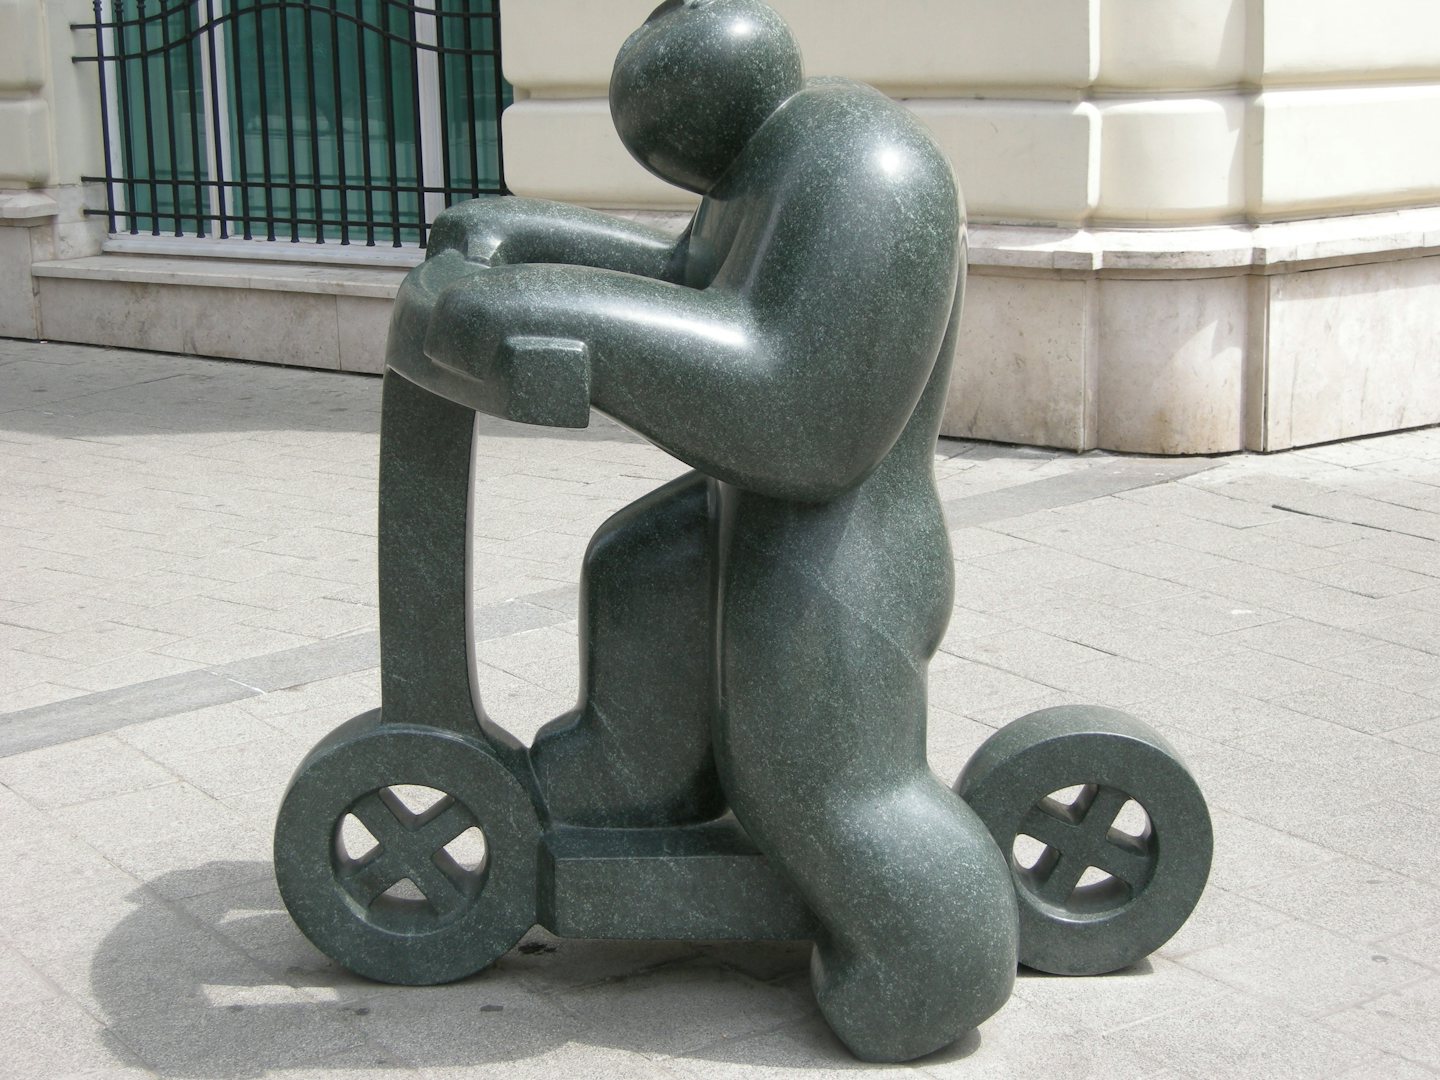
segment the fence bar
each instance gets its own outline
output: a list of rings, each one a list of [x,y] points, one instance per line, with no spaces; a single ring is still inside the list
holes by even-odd
[[[300,239],[297,217],[299,212],[298,201],[298,167],[296,162],[295,115],[296,102],[293,94],[289,48],[283,47],[290,41],[289,24],[290,4],[282,4],[279,8],[282,84],[283,95],[286,106],[285,114],[286,130],[285,153],[286,157],[289,195],[289,221],[292,243],[298,243]]]
[[[505,88],[502,65],[500,61],[500,0],[490,0],[493,17],[489,22],[490,46],[487,62],[491,65],[494,92],[493,107],[495,122],[493,127],[495,160],[496,166],[495,178],[499,188],[504,189],[503,129],[500,122]],[[474,195],[480,195],[478,176]],[[472,141],[478,141],[473,134]]]
[[[307,8],[302,11],[306,65],[306,93],[309,109],[309,141],[310,163],[314,202],[314,215],[323,220],[321,185],[321,173],[317,96],[318,90],[315,67],[315,48],[312,12]],[[321,244],[325,243],[324,224],[316,224],[316,243]]]
[[[447,80],[450,57],[446,53],[444,30],[447,14],[444,10],[448,0],[435,0],[436,10],[435,23],[437,84],[439,108],[440,140],[443,176],[447,185],[451,176],[450,106]],[[443,199],[446,208],[452,203],[447,194]],[[422,234],[420,246],[425,246],[426,237]]]
[[[475,65],[472,61],[465,65],[466,81],[466,94],[468,125],[466,141],[469,149],[471,194],[477,194],[480,174],[477,133]],[[474,56],[473,20],[468,12],[464,22],[464,47],[467,56]]]
[[[371,149],[367,67],[368,63],[368,38],[363,27],[357,26],[356,31],[359,55],[358,78],[360,95],[362,140],[363,186],[366,216],[366,246],[375,246],[376,225],[374,214],[374,189],[375,185]]]
[[[276,222],[274,204],[275,172],[272,167],[272,161],[269,119],[268,76],[266,58],[264,11],[261,0],[253,0],[252,7],[256,38],[256,49],[259,68],[256,81],[259,97],[261,145],[261,161],[267,240],[276,240],[275,226]]]
[[[109,127],[110,107],[107,86],[108,82],[107,61],[104,50],[105,26],[103,16],[102,0],[93,0],[93,8],[95,17],[96,53],[97,68],[99,73],[99,96],[103,122],[106,126],[103,142],[103,158],[106,181],[106,192],[108,231],[114,234],[117,230],[113,181],[114,169]]]
[[[417,194],[420,223],[418,242],[424,247],[426,234],[424,222],[426,213],[424,189],[424,152],[425,134],[421,108],[420,59],[419,49],[409,52],[409,63],[410,71],[409,90],[411,98],[414,141],[415,186]],[[415,6],[408,6],[407,13],[410,40],[418,44],[420,40],[417,14]],[[396,242],[398,247],[399,238],[397,233]]]
[[[340,216],[341,244],[347,246],[350,242],[349,234],[348,193],[344,180],[347,175],[342,80],[340,64],[339,20],[332,17],[330,22],[331,38],[331,63],[334,91],[332,128],[335,134],[337,157],[337,178],[340,182]],[[332,7],[340,1],[332,0]]]
[[[159,188],[155,147],[154,118],[149,64],[146,57],[148,32],[148,21],[145,16],[145,0],[137,0],[138,30],[140,37],[140,74],[142,85],[142,100],[145,123],[145,136],[150,202],[149,209],[153,235],[160,236],[159,221]]]
[[[388,38],[380,37],[376,45],[381,52],[385,94],[385,139],[389,171],[390,213],[392,226],[393,246],[401,247],[400,220],[400,196],[397,139],[397,122],[393,48]],[[381,24],[388,30],[391,12],[388,0],[379,0],[379,16]],[[415,134],[418,141],[419,135],[418,129]]]
[[[164,11],[164,0],[161,0],[161,14],[159,18],[162,48],[162,69],[164,80],[164,94],[169,156],[169,166],[172,177],[170,188],[175,235],[184,236],[180,213],[180,175],[173,71],[169,33],[170,15]]]
[[[217,51],[216,40],[222,31],[215,25],[214,0],[206,0],[206,25],[212,29],[205,35],[205,51],[202,62],[210,108],[210,125],[207,134],[207,160],[211,165],[213,177],[213,193],[212,214],[217,216],[219,235],[223,240],[229,236],[224,163],[225,159],[228,125],[222,118],[220,107],[219,80],[219,63],[224,54],[223,48]]]
[[[241,235],[246,239],[252,239],[250,208],[248,149],[246,135],[246,119],[244,111],[244,88],[242,56],[240,46],[240,32],[242,13],[232,6],[233,20],[228,32],[230,51],[228,71],[234,84],[230,100],[233,104],[234,121],[231,132],[235,147],[237,172],[235,179],[239,194],[239,222],[241,226]],[[233,6],[238,0],[230,0]]]

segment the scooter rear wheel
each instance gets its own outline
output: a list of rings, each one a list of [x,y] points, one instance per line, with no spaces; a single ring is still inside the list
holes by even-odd
[[[954,788],[981,818],[1011,864],[1020,912],[1019,960],[1025,966],[1056,974],[1098,974],[1126,967],[1161,947],[1190,916],[1206,884],[1212,855],[1212,828],[1206,804],[1193,778],[1168,743],[1144,723],[1117,710],[1088,706],[1067,706],[1030,713],[996,732],[974,754]]]
[[[301,763],[282,801],[275,834],[275,870],[282,898],[301,931],[325,954],[360,975],[383,982],[420,985],[454,981],[482,969],[511,948],[535,922],[536,850],[542,833],[528,792],[478,740],[437,728],[383,724],[377,710],[351,720],[327,736]]]

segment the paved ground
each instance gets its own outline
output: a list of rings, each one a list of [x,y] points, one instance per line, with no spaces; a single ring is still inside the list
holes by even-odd
[[[536,933],[487,973],[451,988],[389,989],[353,978],[315,953],[280,909],[267,858],[273,811],[291,768],[325,730],[378,702],[373,555],[377,380],[52,345],[0,342],[0,849],[12,874],[0,898],[0,1030],[8,1075],[32,1077],[706,1077],[808,1075],[855,1068],[817,1019],[797,946],[570,943]],[[936,467],[952,524],[958,583],[950,632],[932,668],[931,760],[948,779],[995,726],[1047,704],[1084,700],[1125,707],[1155,723],[1180,748],[1210,798],[1217,839],[1211,886],[1189,926],[1130,973],[1081,981],[1022,974],[1011,1004],[958,1047],[900,1071],[928,1077],[1425,1077],[1440,1070],[1440,429],[1272,456],[1173,462],[941,442]],[[575,692],[575,584],[586,537],[614,509],[680,471],[677,464],[611,424],[562,435],[487,422],[478,462],[476,610],[483,695],[492,712],[524,735],[569,704]]]

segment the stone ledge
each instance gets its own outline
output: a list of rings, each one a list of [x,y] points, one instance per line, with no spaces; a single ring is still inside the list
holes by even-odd
[[[26,227],[48,223],[60,215],[61,208],[59,203],[49,195],[27,190],[0,191],[0,226]]]
[[[407,268],[322,265],[192,257],[105,254],[78,259],[36,262],[31,269],[35,277],[143,284],[219,288],[387,299],[394,299]]]
[[[324,243],[256,239],[153,235],[139,232],[135,234],[113,234],[104,239],[102,251],[106,254],[182,257],[188,259],[201,258],[374,268],[383,267],[411,268],[424,259],[424,251],[414,245],[397,247],[387,244],[367,245],[359,243],[343,244],[332,240]]]
[[[1047,271],[1155,276],[1247,274],[1258,275],[1440,255],[1440,206],[1418,209],[1255,225],[1157,229],[1092,229],[974,224],[970,226],[970,266],[976,270]]]

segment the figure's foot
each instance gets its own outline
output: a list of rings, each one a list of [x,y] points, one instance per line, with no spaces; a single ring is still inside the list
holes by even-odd
[[[820,1010],[836,1034],[859,1059],[878,1062],[903,1062],[934,1052],[967,1034],[999,1009],[1011,994],[1016,972],[1018,917],[1014,887],[1007,863],[975,814],[928,773],[876,799],[857,800],[846,810],[834,807],[828,821],[806,822],[824,829],[833,857],[781,864],[803,887],[827,929],[812,958],[812,984]]]
[[[528,755],[541,797],[554,821],[585,827],[652,828],[686,825],[713,819],[724,812],[724,799],[710,757],[681,746],[668,750],[656,722],[650,746],[640,753],[634,745],[617,744],[613,727],[592,707],[589,713],[577,709],[541,728]]]
[[[811,967],[812,985],[822,1016],[848,1049],[860,1060],[881,1063],[899,1063],[923,1057],[957,1041],[997,1011],[1009,997],[1016,970],[1003,943],[1004,925],[987,928],[1003,940],[999,942],[986,938],[986,930],[977,928],[976,941],[962,970],[933,971],[940,959],[919,943],[925,956],[867,955],[848,954],[832,946],[817,944]],[[1000,912],[995,912],[997,925],[1003,923]]]

